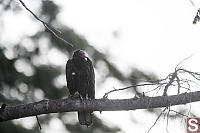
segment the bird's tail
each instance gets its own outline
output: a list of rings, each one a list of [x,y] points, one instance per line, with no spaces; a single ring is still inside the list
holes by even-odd
[[[82,125],[86,125],[87,127],[91,125],[92,123],[92,112],[90,111],[78,111],[78,115],[79,123]]]

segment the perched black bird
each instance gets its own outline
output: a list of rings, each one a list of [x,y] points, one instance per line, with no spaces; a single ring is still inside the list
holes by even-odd
[[[70,59],[67,61],[66,68],[66,72],[67,86],[71,95],[74,96],[77,91],[80,96],[80,98],[85,99],[95,99],[95,76],[93,66],[91,61],[82,50],[76,50],[73,54],[72,59]],[[87,110],[83,111],[79,111],[78,114],[79,123],[82,125],[84,125],[88,126],[92,124],[92,111],[88,111]]]

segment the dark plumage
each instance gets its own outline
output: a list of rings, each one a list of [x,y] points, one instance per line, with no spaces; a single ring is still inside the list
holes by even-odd
[[[70,59],[67,61],[66,68],[66,72],[67,86],[71,95],[73,96],[77,91],[82,99],[95,99],[95,76],[93,66],[91,61],[82,50],[76,50],[73,54],[72,59]],[[92,124],[92,116],[91,111],[83,110],[85,111],[79,111],[78,114],[79,123],[82,125],[86,125],[88,126]]]

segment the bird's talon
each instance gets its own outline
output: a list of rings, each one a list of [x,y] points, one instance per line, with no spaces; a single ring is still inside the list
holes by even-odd
[[[74,95],[70,95],[70,98],[73,99],[79,99],[80,97],[80,95],[76,93]]]
[[[101,99],[107,100],[108,98],[108,96],[103,96],[103,98]]]

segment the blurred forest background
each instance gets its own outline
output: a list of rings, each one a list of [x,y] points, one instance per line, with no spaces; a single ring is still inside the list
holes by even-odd
[[[98,84],[104,83],[108,77],[113,77],[125,86],[138,84],[142,80],[156,80],[156,76],[152,74],[146,74],[138,69],[133,67],[129,74],[125,74],[119,70],[106,53],[97,49],[87,42],[87,38],[77,34],[69,26],[60,24],[56,18],[61,8],[52,1],[43,0],[39,2],[40,10],[34,12],[40,18],[62,32],[61,37],[74,45],[73,48],[57,38],[44,28],[42,24],[40,29],[33,35],[29,36],[29,35],[19,38],[20,41],[2,42],[1,38],[4,34],[1,29],[5,31],[4,26],[2,15],[8,12],[12,12],[16,14],[23,12],[29,15],[33,22],[40,23],[40,22],[36,20],[20,4],[17,0],[0,0],[0,104],[5,103],[9,106],[25,103],[35,102],[44,99],[56,99],[63,98],[70,95],[66,86],[65,73],[65,65],[57,65],[51,62],[51,57],[56,56],[54,53],[59,53],[64,59],[65,64],[74,50],[79,49],[85,50],[93,61],[96,73],[100,73],[100,79],[96,85],[96,91],[98,88]],[[56,114],[48,114],[39,116],[42,128],[55,125],[52,125],[52,121],[64,124],[64,130],[75,133],[84,132],[92,133],[101,132],[120,132],[120,128],[107,125],[102,120],[97,117],[94,118],[93,124],[89,129],[78,124],[76,113],[58,113]],[[35,116],[27,121],[22,119],[0,123],[0,133],[6,133],[10,132],[21,133],[27,133],[25,132],[34,133],[39,132],[37,122]],[[138,88],[134,88],[126,91],[128,91],[134,95],[142,93],[136,89]],[[19,27],[23,27],[23,25],[19,25]],[[30,126],[26,126],[28,122]]]

